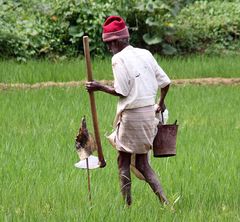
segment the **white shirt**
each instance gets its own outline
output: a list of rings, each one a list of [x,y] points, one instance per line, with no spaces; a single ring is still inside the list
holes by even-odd
[[[114,78],[114,87],[116,92],[124,96],[125,97],[120,98],[118,103],[117,110],[117,118],[124,109],[130,109],[153,105],[155,104],[155,98],[157,94],[158,89],[167,86],[171,82],[169,78],[159,65],[153,56],[148,50],[137,48],[130,46],[128,46],[112,57],[112,67]]]

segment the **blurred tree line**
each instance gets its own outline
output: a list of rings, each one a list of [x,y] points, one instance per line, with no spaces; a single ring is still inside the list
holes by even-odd
[[[112,0],[22,0],[0,0],[0,57],[5,58],[16,58],[22,62],[30,58],[60,58],[80,56],[83,52],[82,39],[83,35],[89,35],[91,42],[91,52],[96,56],[104,56],[107,52],[105,45],[101,42],[102,25],[107,16],[112,15],[120,15],[125,19],[129,28],[131,35],[131,42],[134,46],[147,48],[155,53],[169,56],[190,54],[194,53],[217,54],[227,53],[238,54],[240,50],[240,0],[225,1],[223,0],[207,0],[203,1],[189,0],[120,0],[118,1]]]

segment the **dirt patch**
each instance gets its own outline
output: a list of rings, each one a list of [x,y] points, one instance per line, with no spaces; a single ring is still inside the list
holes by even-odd
[[[240,85],[240,78],[199,78],[197,79],[182,79],[172,80],[173,84],[178,85],[194,84],[195,85]]]
[[[11,84],[13,83],[0,83],[0,90],[15,89],[36,89],[54,87],[76,87],[83,86],[85,82],[86,81],[71,81],[69,82],[42,82],[33,84],[17,83]],[[187,85],[191,84],[192,85],[240,85],[240,78],[201,78],[197,79],[182,79],[172,80],[172,84],[175,85]],[[99,82],[109,85],[113,85],[113,81],[109,80],[103,80]]]

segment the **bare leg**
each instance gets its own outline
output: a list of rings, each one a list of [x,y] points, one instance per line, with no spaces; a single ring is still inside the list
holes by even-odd
[[[168,204],[169,203],[166,197],[163,192],[163,190],[159,181],[156,175],[150,165],[149,166],[148,158],[147,154],[136,154],[136,168],[142,173],[145,178],[146,182],[149,184],[153,191],[158,197],[162,203]]]
[[[129,153],[127,153],[119,151],[118,162],[119,173],[121,186],[121,190],[124,200],[126,203],[126,204],[130,206],[132,201],[131,198],[131,179],[130,172],[131,154]]]

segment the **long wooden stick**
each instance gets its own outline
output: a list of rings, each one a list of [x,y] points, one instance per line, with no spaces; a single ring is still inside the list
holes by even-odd
[[[86,160],[87,169],[88,183],[88,188],[89,200],[91,203],[91,192],[90,179],[89,165],[89,162],[87,157]]]
[[[105,162],[102,150],[101,141],[98,126],[97,114],[96,109],[94,94],[95,93],[91,92],[89,93],[91,108],[93,123],[95,138],[97,146],[98,157],[99,161],[99,165],[101,168],[106,166],[106,162]],[[91,61],[89,47],[89,41],[88,36],[84,36],[83,38],[83,42],[85,58],[87,71],[87,77],[88,81],[93,81],[93,78],[91,65]]]

